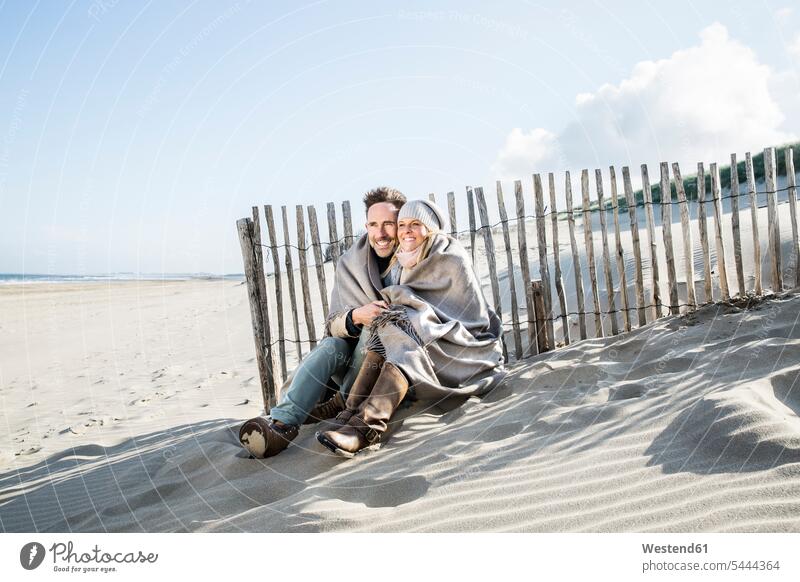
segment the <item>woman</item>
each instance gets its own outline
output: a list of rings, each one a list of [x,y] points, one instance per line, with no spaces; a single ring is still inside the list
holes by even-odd
[[[398,214],[398,248],[389,267],[400,266],[399,284],[386,287],[380,292],[389,307],[373,321],[364,362],[348,397],[345,410],[336,418],[339,428],[316,433],[320,443],[339,455],[349,456],[378,442],[391,416],[410,389],[421,399],[482,394],[494,388],[505,375],[501,343],[502,326],[499,318],[487,304],[467,253],[458,241],[442,232],[444,221],[443,213],[434,203],[423,200],[406,202]]]

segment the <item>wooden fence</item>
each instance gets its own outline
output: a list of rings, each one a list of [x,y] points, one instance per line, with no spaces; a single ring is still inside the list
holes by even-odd
[[[514,215],[509,219],[501,183],[497,182],[496,199],[499,222],[491,225],[483,187],[466,187],[468,229],[459,232],[454,191],[447,193],[449,233],[469,247],[478,278],[488,275],[492,304],[504,323],[503,349],[507,361],[523,359],[578,340],[622,333],[664,316],[678,314],[718,300],[763,295],[765,286],[773,292],[800,285],[800,262],[793,149],[784,149],[785,187],[778,188],[778,166],[775,147],[763,152],[763,189],[757,191],[754,159],[748,152],[742,165],[731,155],[730,194],[724,197],[719,167],[712,162],[707,177],[704,163],[698,163],[696,176],[684,179],[678,163],[660,163],[660,182],[652,187],[647,166],[641,165],[642,191],[633,192],[629,167],[622,167],[622,193],[620,197],[615,167],[609,167],[606,183],[601,169],[595,169],[595,202],[592,198],[588,169],[580,175],[581,207],[573,206],[572,176],[567,171],[564,178],[565,210],[558,210],[555,174],[547,173],[548,205],[546,206],[542,174],[533,174],[533,215],[527,214],[522,181],[514,181]],[[322,323],[328,314],[328,296],[338,259],[354,242],[350,203],[341,203],[343,236],[339,239],[335,203],[327,203],[328,239],[322,243],[315,206],[295,206],[295,243],[291,242],[288,207],[282,206],[283,243],[277,240],[273,205],[263,206],[268,241],[263,241],[259,207],[253,207],[252,217],[236,221],[242,250],[259,374],[266,411],[277,402],[279,388],[292,369],[321,337]],[[741,196],[749,206],[753,273],[744,274],[740,205]],[[766,198],[769,280],[763,283],[758,211],[759,196]],[[787,256],[782,258],[778,197],[786,191],[791,227],[791,246]],[[317,291],[312,291],[308,251],[313,253]],[[534,228],[536,253],[529,258],[528,227]],[[672,229],[680,230],[682,257],[676,255]],[[494,233],[499,227],[504,253],[496,254]],[[695,282],[695,258],[702,262],[702,279]],[[585,266],[588,270],[591,304],[587,309]],[[271,257],[272,273],[266,277],[264,255]],[[661,238],[657,237],[656,206],[660,207]],[[677,262],[683,261],[683,285],[679,285]],[[565,280],[564,267],[571,268],[575,282]],[[728,237],[732,244],[726,244],[722,226],[729,220]],[[711,233],[707,225],[709,203],[713,214]],[[578,220],[583,233],[583,248],[578,244]],[[569,242],[562,244],[561,228],[567,229]],[[746,180],[745,192],[740,192],[740,171]],[[511,227],[516,228],[517,244],[512,246]],[[480,235],[485,254],[476,254]],[[674,205],[678,206],[679,222],[672,219]],[[723,213],[723,201],[729,200],[730,213]],[[646,232],[646,244],[642,244],[641,224]],[[593,331],[587,325],[587,316],[593,317]],[[608,228],[613,228],[614,241],[609,240]],[[610,195],[606,197],[604,185],[610,185]],[[504,257],[505,265],[498,266],[498,257]],[[594,236],[600,231],[599,250]],[[648,264],[649,276],[645,279],[644,266]],[[627,270],[634,281],[631,290]],[[629,228],[624,222],[627,208]],[[732,260],[735,271],[728,272]],[[539,274],[534,279],[532,265]]]

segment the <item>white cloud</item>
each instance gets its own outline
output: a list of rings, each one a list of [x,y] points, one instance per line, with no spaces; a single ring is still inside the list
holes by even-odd
[[[800,34],[797,34],[793,40],[789,44],[787,48],[791,56],[795,59],[800,59]]]
[[[507,171],[525,167],[526,171],[510,176],[517,178],[529,173],[532,161],[547,159],[552,156],[554,151],[559,148],[557,135],[543,128],[538,128],[526,133],[521,128],[514,128],[507,137],[503,148],[493,168],[493,172],[499,176],[508,177]]]
[[[605,84],[594,93],[577,95],[575,103],[576,120],[557,133],[540,127],[527,132],[517,128],[509,134],[492,167],[494,175],[501,178],[518,178],[540,171],[602,167],[613,164],[638,166],[641,162],[674,161],[689,163],[703,160],[727,162],[730,153],[780,144],[794,138],[794,134],[786,128],[784,114],[769,88],[778,75],[760,61],[749,47],[730,37],[724,25],[714,23],[700,32],[700,45],[677,51],[667,59],[641,62],[635,65],[629,77],[616,84]]]

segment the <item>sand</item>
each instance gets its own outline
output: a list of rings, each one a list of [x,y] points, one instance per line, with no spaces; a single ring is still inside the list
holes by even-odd
[[[460,406],[411,406],[382,448],[346,462],[321,450],[308,426],[289,449],[273,460],[244,459],[234,433],[240,420],[260,412],[244,287],[228,281],[136,285],[36,286],[2,293],[3,360],[0,522],[4,531],[796,531],[800,526],[800,296],[789,293],[746,310],[730,305],[710,305],[691,315],[666,318],[622,336],[584,341],[514,366],[508,384],[482,399],[471,398]]]
[[[0,437],[0,527],[4,532],[135,531],[800,531],[800,294],[798,289],[750,304],[711,304],[691,314],[664,318],[620,336],[588,339],[512,365],[509,381],[486,397],[446,403],[416,403],[400,411],[390,436],[381,448],[347,461],[328,454],[314,439],[314,427],[306,426],[288,450],[271,460],[247,459],[235,436],[241,421],[260,412],[261,406],[245,286],[233,280],[10,285],[0,287],[0,399],[3,415]]]

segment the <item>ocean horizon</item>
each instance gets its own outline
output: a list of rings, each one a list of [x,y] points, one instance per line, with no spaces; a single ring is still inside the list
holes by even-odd
[[[244,280],[244,274],[182,273],[151,273],[113,272],[115,273],[75,274],[52,274],[30,273],[0,273],[0,285],[30,283],[50,283],[101,282],[152,281],[212,280]]]

